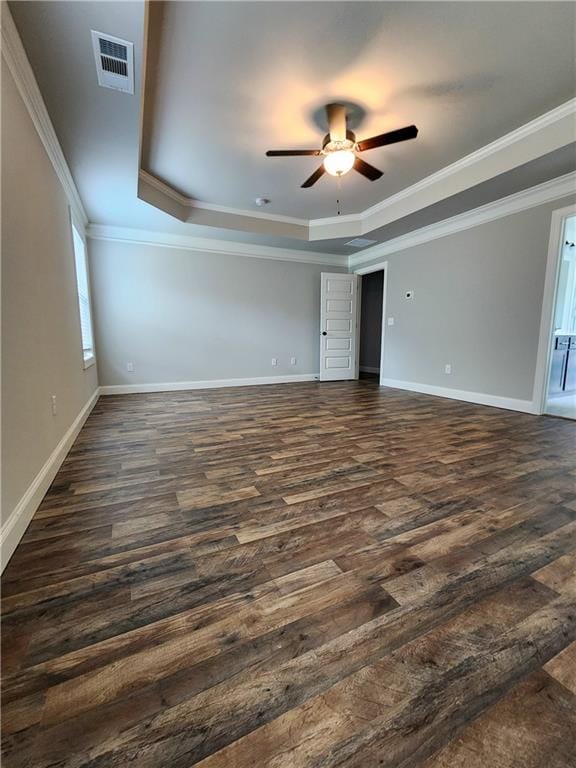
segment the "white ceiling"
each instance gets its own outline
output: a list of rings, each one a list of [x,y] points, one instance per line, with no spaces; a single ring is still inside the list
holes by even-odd
[[[335,214],[336,182],[326,176],[311,190],[300,190],[300,183],[314,169],[317,159],[267,159],[266,148],[318,146],[323,132],[313,117],[327,101],[342,99],[359,104],[367,114],[357,131],[360,138],[414,122],[421,128],[418,140],[366,153],[366,158],[386,171],[380,182],[371,183],[353,173],[344,178],[341,198],[345,214],[365,209],[574,96],[574,30],[576,4],[560,2],[369,3],[297,2],[175,2],[166,4],[147,168],[189,196],[218,205],[250,209],[259,194],[273,198],[269,213],[315,218]],[[339,241],[308,242],[183,224],[136,197],[144,5],[135,2],[13,2],[9,4],[91,222],[330,252],[351,252]],[[91,28],[135,42],[136,96],[98,88],[90,41]],[[506,187],[507,193],[574,168],[574,152],[553,155],[481,187],[476,197],[486,203]],[[369,236],[384,240],[391,236],[386,228]],[[449,199],[442,211],[463,204]],[[411,221],[388,226],[417,226]]]
[[[574,94],[574,3],[320,2],[167,2],[164,14],[147,169],[194,199],[234,208],[249,209],[257,196],[270,196],[273,204],[265,210],[294,217],[317,218],[336,215],[337,181],[326,175],[310,190],[299,186],[319,164],[318,158],[265,158],[266,148],[319,148],[325,129],[317,127],[312,117],[323,104],[342,99],[359,104],[367,115],[356,133],[363,138],[415,122],[420,132],[416,140],[367,152],[363,157],[385,171],[385,176],[373,184],[352,171],[342,181],[342,213],[357,213],[423,178],[565,101]]]

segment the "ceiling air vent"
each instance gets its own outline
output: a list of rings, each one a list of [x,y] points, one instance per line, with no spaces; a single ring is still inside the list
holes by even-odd
[[[92,31],[92,42],[96,63],[99,86],[134,94],[133,43],[98,32]]]
[[[378,240],[373,240],[359,237],[345,243],[346,246],[357,248],[362,248],[370,246],[376,244]]]

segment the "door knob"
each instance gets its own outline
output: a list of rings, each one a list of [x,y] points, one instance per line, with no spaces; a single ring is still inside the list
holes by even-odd
[[[322,333],[323,336],[325,336],[328,334],[326,333],[328,332],[324,331]]]

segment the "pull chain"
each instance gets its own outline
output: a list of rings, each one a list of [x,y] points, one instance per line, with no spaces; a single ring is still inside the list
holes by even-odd
[[[337,216],[341,215],[340,203],[341,185],[341,177],[339,174],[337,177],[338,195],[336,203],[337,201]]]

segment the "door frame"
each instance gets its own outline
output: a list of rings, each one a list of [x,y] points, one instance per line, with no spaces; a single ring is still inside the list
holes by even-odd
[[[386,319],[387,290],[388,274],[388,261],[384,261],[355,269],[354,274],[361,276],[379,271],[384,271],[383,280],[382,313],[381,344],[379,385],[383,387],[384,373],[384,353],[385,349]],[[361,279],[358,294],[358,306],[357,339],[356,339],[358,354],[359,356],[360,342],[360,325],[362,294],[362,282]]]
[[[535,413],[540,414],[545,413],[549,384],[550,366],[553,348],[552,333],[557,294],[559,273],[561,260],[562,244],[566,219],[576,214],[576,204],[572,204],[556,210],[552,213],[541,316],[537,358],[533,394],[533,404]]]

